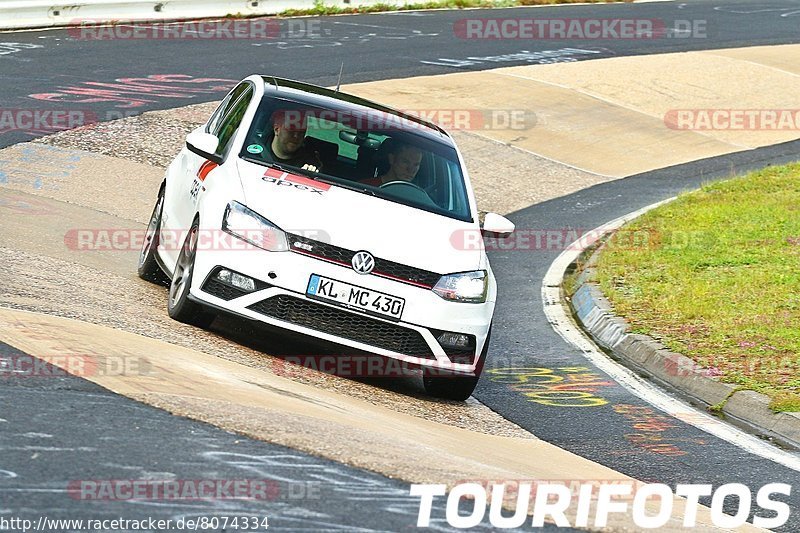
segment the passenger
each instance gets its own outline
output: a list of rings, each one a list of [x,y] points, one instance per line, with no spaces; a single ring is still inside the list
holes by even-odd
[[[402,181],[411,182],[416,176],[419,170],[423,156],[423,152],[419,148],[406,144],[389,141],[390,143],[387,155],[389,166],[388,170],[380,176],[368,179],[361,182],[368,185],[379,186],[394,181]]]
[[[272,120],[274,134],[269,147],[270,155],[275,162],[317,172],[322,171],[322,165],[318,153],[306,146],[304,142],[307,126],[307,116],[301,112],[283,110],[274,112]]]

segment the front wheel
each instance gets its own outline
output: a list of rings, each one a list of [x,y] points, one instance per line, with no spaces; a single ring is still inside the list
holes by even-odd
[[[440,375],[436,376],[423,376],[423,382],[426,393],[432,396],[439,398],[460,401],[464,401],[468,399],[476,387],[479,379],[479,375],[473,376],[443,376]]]
[[[485,342],[485,343],[473,375],[460,375],[456,374],[432,376],[423,374],[423,384],[427,394],[440,398],[459,401],[464,401],[468,399],[473,392],[477,385],[488,353],[488,348],[491,335],[491,326]]]
[[[168,300],[168,313],[170,317],[178,321],[204,328],[208,327],[214,319],[214,315],[206,311],[198,304],[189,300],[189,293],[192,281],[194,262],[196,254],[199,229],[199,224],[196,219],[187,235],[179,255],[174,271],[170,286]]]

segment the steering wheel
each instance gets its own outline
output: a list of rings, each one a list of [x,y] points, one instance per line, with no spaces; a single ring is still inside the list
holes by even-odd
[[[408,186],[418,190],[425,193],[425,190],[419,186],[411,182],[400,180],[395,180],[382,184],[379,188],[383,189],[392,186],[400,185],[404,186]]]
[[[408,181],[397,180],[395,181],[391,181],[381,185],[379,189],[386,189],[397,188],[396,192],[393,192],[392,194],[404,199],[434,206],[435,204],[428,193],[421,187]]]

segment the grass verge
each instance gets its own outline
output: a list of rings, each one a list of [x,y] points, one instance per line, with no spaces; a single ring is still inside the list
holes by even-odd
[[[720,380],[769,395],[773,411],[800,411],[800,163],[770,168],[738,178],[706,186],[700,190],[682,195],[675,201],[650,212],[623,228],[599,256],[596,278],[617,313],[630,323],[634,332],[653,336],[673,351],[687,356]]]
[[[288,9],[280,12],[279,16],[287,17],[298,16],[329,15],[367,13],[393,11],[435,9],[496,8],[523,6],[586,3],[603,3],[632,2],[632,0],[434,0],[402,4],[394,4],[381,2],[363,6],[343,7],[339,5],[326,5],[324,0],[315,0],[313,7],[306,9]]]

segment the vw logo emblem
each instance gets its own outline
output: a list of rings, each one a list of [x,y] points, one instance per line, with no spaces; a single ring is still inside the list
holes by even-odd
[[[352,257],[352,267],[357,273],[365,275],[371,273],[375,265],[375,261],[373,257],[369,252],[363,251],[359,251]]]

